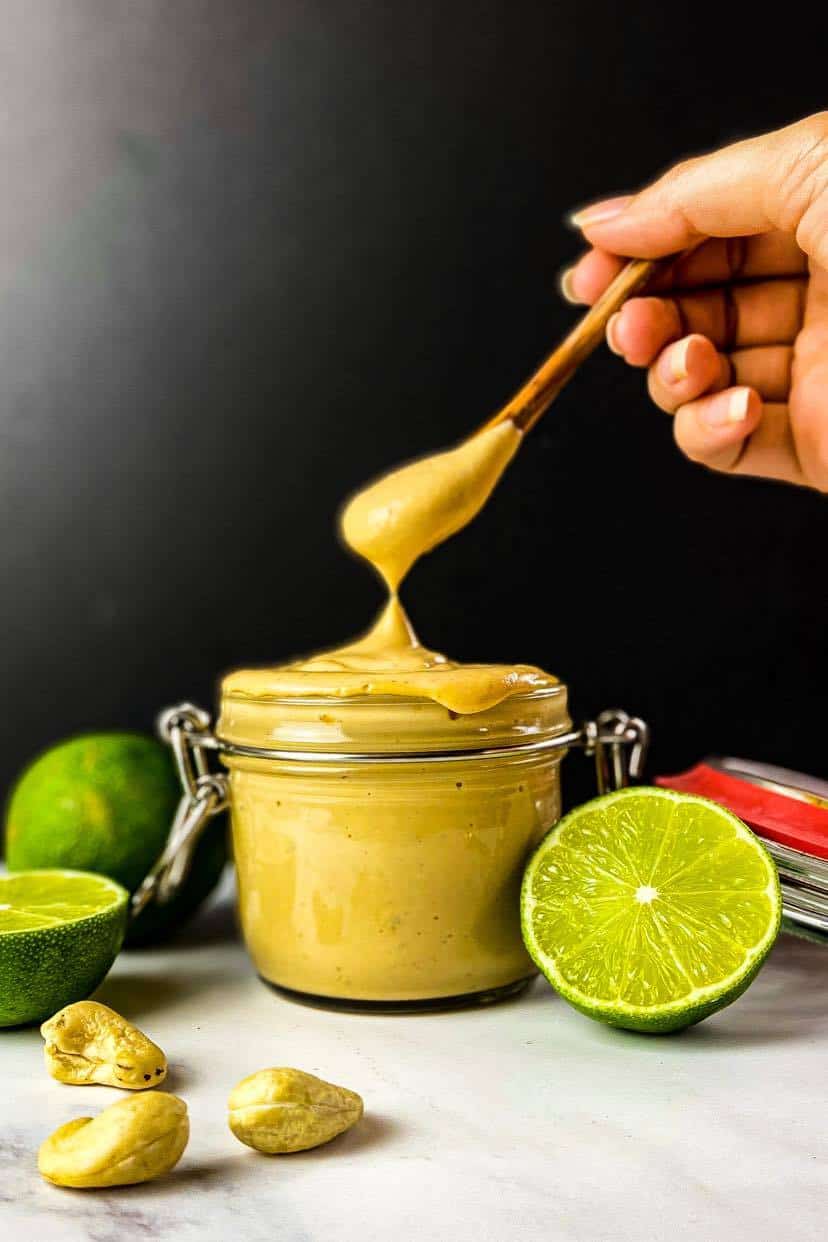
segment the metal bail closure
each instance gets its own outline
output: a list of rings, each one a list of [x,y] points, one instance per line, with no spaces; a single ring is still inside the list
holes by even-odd
[[[160,738],[172,748],[182,788],[182,793],[164,850],[131,899],[130,916],[135,919],[153,899],[162,905],[169,902],[181,888],[189,873],[195,849],[201,834],[208,821],[228,806],[227,778],[221,773],[209,771],[204,748],[213,742],[208,713],[187,702],[162,713],[158,720],[157,728]]]
[[[640,779],[643,773],[650,737],[650,730],[645,721],[639,717],[631,717],[621,709],[611,709],[601,713],[595,721],[587,721],[582,728],[584,750],[586,754],[594,756],[596,769],[596,782],[600,794],[623,788]]]

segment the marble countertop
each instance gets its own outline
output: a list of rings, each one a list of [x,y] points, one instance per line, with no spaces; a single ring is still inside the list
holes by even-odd
[[[159,1182],[121,1190],[69,1191],[45,1185],[36,1172],[36,1151],[43,1138],[68,1118],[97,1112],[120,1094],[105,1087],[64,1087],[50,1079],[42,1065],[42,1042],[36,1029],[0,1032],[3,1083],[0,1143],[0,1222],[10,1242],[110,1242],[148,1238],[181,1242],[512,1242],[674,1242],[811,1242],[823,1235],[828,1189],[828,1129],[822,1116],[828,1059],[828,948],[783,936],[755,985],[729,1010],[677,1037],[642,1037],[602,1028],[571,1010],[540,980],[521,999],[478,1011],[398,1017],[337,1014],[300,1007],[277,996],[256,978],[234,930],[230,897],[226,890],[176,944],[163,950],[123,953],[97,997],[133,1019],[166,1050],[172,1067],[167,1088],[187,1099],[193,1128],[189,1146],[177,1170]],[[272,1159],[243,1148],[226,1129],[225,1102],[232,1084],[254,1069],[281,1064],[298,1066],[361,1092],[367,1115],[356,1129],[316,1152]]]

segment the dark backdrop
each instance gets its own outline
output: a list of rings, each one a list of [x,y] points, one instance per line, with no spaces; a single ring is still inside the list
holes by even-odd
[[[392,464],[462,436],[507,397],[574,318],[556,294],[555,274],[578,250],[563,213],[592,197],[632,188],[678,157],[824,107],[825,30],[787,31],[781,14],[770,27],[752,6],[724,5],[710,20],[686,6],[446,0],[388,4],[386,0],[175,0],[1,0],[0,101],[0,560],[3,588],[2,785],[42,746],[74,730],[151,724],[158,708],[185,697],[210,703],[221,671],[338,641],[366,624],[381,597],[375,581],[336,544],[334,514],[348,490]],[[527,444],[482,518],[414,571],[405,593],[424,640],[464,658],[538,661],[569,681],[577,716],[620,703],[654,724],[653,770],[676,770],[708,752],[737,752],[824,773],[826,502],[802,490],[711,476],[677,456],[668,419],[647,405],[641,379],[603,351],[590,362]]]

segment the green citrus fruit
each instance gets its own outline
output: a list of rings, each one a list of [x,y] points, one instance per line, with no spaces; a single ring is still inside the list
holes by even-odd
[[[56,745],[36,759],[21,775],[12,793],[6,816],[6,862],[10,871],[40,868],[69,868],[107,875],[133,893],[164,848],[180,794],[174,763],[169,749],[150,736],[128,733],[101,733],[74,738]],[[139,944],[162,939],[185,921],[215,886],[226,860],[224,817],[218,817],[209,824],[197,848],[189,877],[179,895],[166,906],[150,905],[129,929],[127,943]]]
[[[128,894],[124,888],[103,876],[67,870],[42,870],[0,876],[0,1027],[43,1021],[67,1004],[83,999],[93,992],[107,974],[121,946],[127,921]]]
[[[777,871],[767,851],[739,819],[721,806],[697,796],[647,787],[622,790],[596,799],[568,814],[542,841],[526,869],[521,896],[522,929],[529,953],[557,991],[578,1010],[606,1024],[642,1031],[668,1032],[696,1023],[735,1000],[754,978],[777,936],[781,915],[781,898]]]

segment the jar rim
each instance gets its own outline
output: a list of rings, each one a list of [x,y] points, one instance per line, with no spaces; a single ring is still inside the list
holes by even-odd
[[[571,730],[565,683],[517,691],[490,707],[474,713],[456,713],[427,697],[403,695],[283,696],[255,697],[224,692],[215,734],[224,749],[261,757],[282,757],[288,752],[311,757],[324,754],[399,757],[526,749],[535,744],[559,737]]]
[[[369,694],[325,695],[310,694],[302,695],[251,695],[234,689],[223,694],[222,698],[233,699],[251,703],[319,705],[340,706],[344,703],[355,705],[361,703],[365,705],[386,704],[409,704],[434,703],[435,701],[423,695]],[[556,697],[568,690],[564,682],[559,681],[554,684],[511,693],[504,698],[501,703]],[[462,715],[482,715],[482,711],[477,713],[458,713]]]

